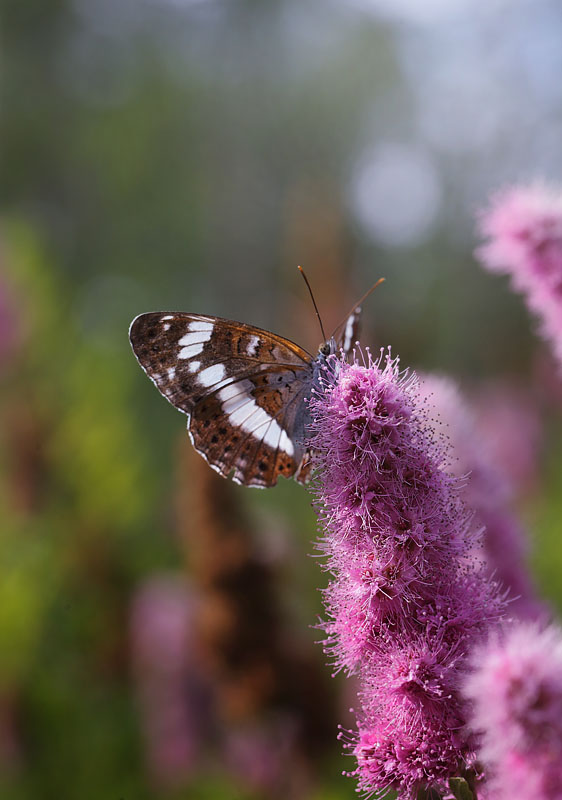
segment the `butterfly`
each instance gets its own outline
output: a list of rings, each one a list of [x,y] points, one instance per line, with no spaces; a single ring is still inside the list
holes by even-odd
[[[263,488],[275,485],[279,475],[305,483],[310,475],[310,452],[306,442],[310,414],[308,402],[314,388],[320,391],[322,371],[330,356],[340,351],[347,355],[357,338],[361,308],[358,303],[346,318],[342,336],[337,340],[332,336],[323,343],[315,356],[290,340],[271,332],[246,324],[214,316],[179,312],[152,312],[139,315],[132,322],[129,333],[132,349],[141,366],[163,396],[188,417],[188,431],[194,447],[216,471],[242,485]]]

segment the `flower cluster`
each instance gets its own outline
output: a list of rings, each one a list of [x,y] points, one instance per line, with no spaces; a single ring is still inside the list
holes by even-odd
[[[498,194],[481,219],[481,231],[490,240],[477,251],[477,255],[486,269],[511,275],[513,288],[525,295],[528,306],[540,319],[540,334],[551,342],[558,361],[562,364],[562,192],[538,184],[530,187],[516,187]]]
[[[502,637],[494,636],[487,645],[477,649],[473,656],[474,671],[468,679],[465,690],[473,705],[473,725],[482,732],[481,756],[489,772],[488,782],[490,795],[495,800],[510,800],[515,797],[525,797],[537,800],[558,800],[562,795],[562,630],[553,626],[540,630],[536,625],[521,624],[515,626]]]
[[[313,432],[312,443],[318,464],[317,504],[324,533],[320,546],[332,578],[325,592],[327,651],[332,655],[336,668],[359,673],[361,710],[357,714],[358,729],[346,745],[358,759],[355,774],[361,791],[393,789],[403,797],[413,797],[420,788],[444,789],[450,777],[458,776],[472,763],[474,743],[466,731],[464,702],[459,693],[468,654],[503,614],[504,601],[472,556],[479,535],[460,497],[460,483],[448,473],[448,442],[431,425],[416,377],[399,371],[398,360],[382,354],[375,363],[368,354],[365,364],[333,362],[333,379],[312,399]]]

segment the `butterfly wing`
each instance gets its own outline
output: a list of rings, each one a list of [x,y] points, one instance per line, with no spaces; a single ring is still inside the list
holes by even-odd
[[[304,398],[310,390],[313,372],[311,355],[297,345],[282,337],[255,327],[215,317],[176,312],[157,312],[139,315],[133,322],[130,331],[131,344],[138,361],[159,390],[174,406],[188,415],[188,430],[195,447],[218,472],[244,485],[264,487],[274,485],[279,475],[289,477],[297,472],[304,454],[304,437],[307,414]]]
[[[337,350],[343,350],[346,359],[352,352],[356,342],[358,341],[360,332],[361,313],[362,309],[361,306],[357,306],[349,315],[342,329],[341,336],[337,343]]]

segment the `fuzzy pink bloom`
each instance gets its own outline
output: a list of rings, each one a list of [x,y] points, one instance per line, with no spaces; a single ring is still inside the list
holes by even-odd
[[[525,531],[510,506],[512,499],[511,481],[506,479],[503,470],[498,466],[493,445],[493,431],[486,435],[490,422],[483,407],[479,417],[475,415],[453,381],[443,376],[427,375],[421,379],[421,391],[435,409],[437,430],[450,437],[454,455],[453,472],[464,480],[463,496],[467,504],[475,513],[477,524],[483,528],[484,556],[487,570],[511,595],[510,611],[523,618],[535,619],[547,616],[549,612],[536,596],[527,562],[528,539]],[[525,428],[526,417],[520,413],[508,417],[514,426],[509,433],[498,426],[505,437],[512,442],[510,452],[515,461],[521,426]],[[505,394],[506,409],[510,409],[509,398]],[[530,446],[521,444],[519,449],[526,450]],[[504,428],[509,423],[503,419]]]
[[[507,631],[503,637],[494,636],[487,645],[473,654],[474,671],[470,676],[465,687],[465,692],[473,704],[472,726],[482,733],[481,759],[489,773],[488,779],[491,795],[497,800],[511,800],[515,797],[533,798],[533,800],[559,800],[562,796],[562,631],[553,625],[541,631],[536,625],[522,623]]]
[[[447,781],[473,762],[474,742],[464,729],[465,711],[459,691],[466,666],[466,656],[500,618],[505,604],[471,555],[480,535],[460,497],[461,484],[448,472],[449,455],[447,438],[436,433],[430,421],[427,403],[414,376],[400,371],[398,360],[383,356],[374,363],[368,354],[366,365],[332,361],[333,376],[311,402],[314,435],[311,442],[318,462],[318,510],[325,534],[320,544],[332,578],[325,592],[327,649],[338,668],[358,674],[361,687],[356,733],[349,733],[347,747],[356,757],[359,790],[370,791],[395,790],[404,798],[413,797],[421,787],[445,791]]]
[[[514,289],[524,294],[528,307],[539,318],[539,329],[542,336],[551,342],[558,361],[562,364],[562,191],[538,184],[530,187],[514,187],[498,194],[493,200],[490,207],[481,217],[480,228],[489,241],[477,250],[477,256],[486,269],[510,275]]]

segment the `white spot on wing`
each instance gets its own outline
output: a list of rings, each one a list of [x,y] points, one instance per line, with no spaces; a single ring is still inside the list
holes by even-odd
[[[197,332],[188,333],[178,340],[178,346],[186,346],[197,343],[201,343],[202,344],[209,340],[211,336],[211,331],[195,331]]]
[[[214,323],[199,320],[195,320],[190,323],[188,327],[189,331],[194,332],[204,332],[208,334],[209,339],[214,327]]]
[[[239,427],[248,432],[247,424],[249,417],[251,417],[256,406],[255,402],[252,398],[245,396],[242,401],[239,401],[236,407],[228,413],[229,420],[233,426]]]
[[[228,415],[232,414],[237,409],[249,402],[253,402],[250,392],[253,387],[250,381],[242,381],[240,382],[231,384],[224,387],[218,394],[218,396],[222,403],[223,411]]]
[[[174,367],[170,367],[168,370],[168,377],[170,381],[174,380],[175,376],[175,369]]]
[[[161,321],[165,321],[173,319],[173,315],[166,315],[161,318]]]
[[[165,332],[169,330],[170,326],[170,323],[166,323],[163,325],[163,329]]]
[[[232,425],[247,433],[252,434],[269,446],[275,451],[278,447],[290,456],[294,456],[294,448],[293,443],[285,431],[274,418],[255,402],[250,393],[252,383],[241,383],[226,386],[218,392],[218,396],[222,403],[222,408]],[[263,437],[259,435],[259,429],[266,429]]]
[[[246,348],[246,352],[249,357],[255,357],[257,354],[259,346],[259,337],[255,335],[251,335],[251,336]]]
[[[178,355],[178,359],[188,359],[193,357],[201,353],[203,349],[204,343],[194,343],[187,346],[184,346]]]
[[[280,449],[286,453],[291,456],[294,454],[294,448],[292,440],[290,439],[285,430],[281,429],[281,434],[279,444]]]
[[[356,317],[355,313],[348,317],[345,329],[342,348],[343,347],[344,352],[348,352],[351,346],[354,327]]]
[[[207,388],[213,386],[223,380],[226,374],[225,368],[223,364],[219,363],[206,368],[198,373],[198,382]]]
[[[188,368],[191,373],[196,373],[199,369],[201,365],[201,361],[193,361],[188,364]]]
[[[349,354],[353,345],[355,344],[354,338],[357,334],[357,325],[361,312],[361,306],[357,306],[347,319],[345,328],[341,344],[344,353]]]
[[[281,442],[284,436],[288,440],[291,447],[291,451],[290,456],[292,453],[292,445],[285,432],[277,423],[273,424],[270,424],[263,438],[263,442],[268,445],[275,451],[279,447],[287,453],[287,449],[281,446]]]

